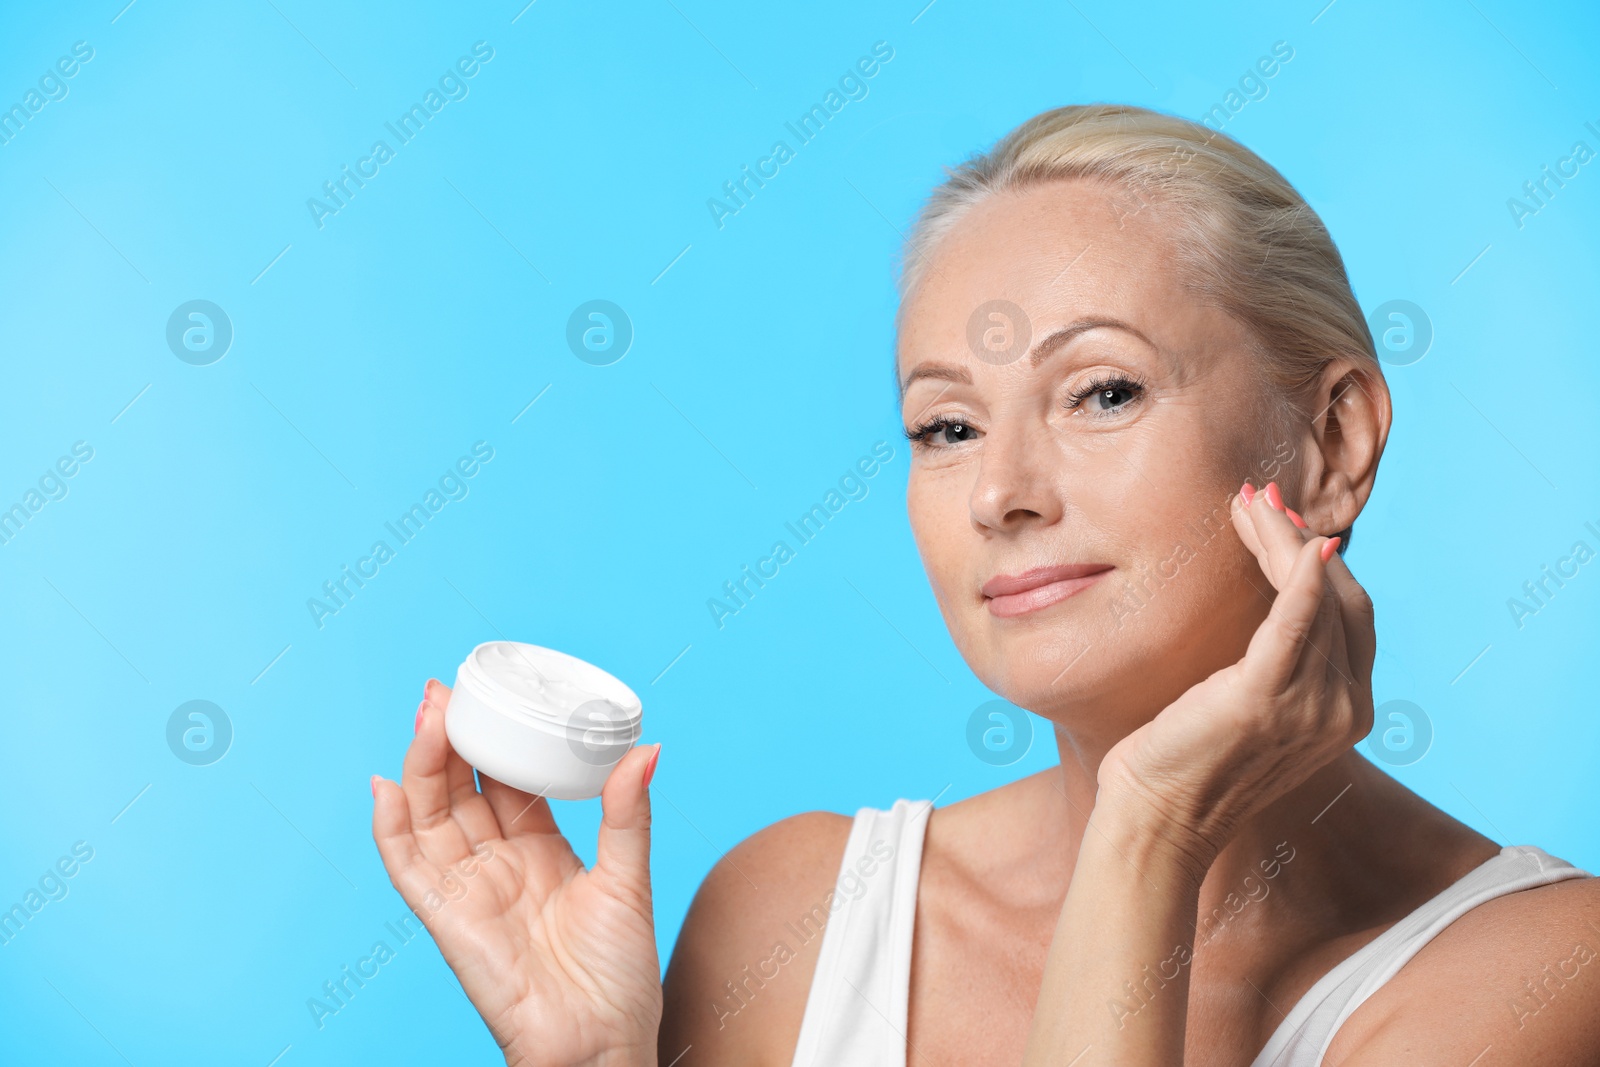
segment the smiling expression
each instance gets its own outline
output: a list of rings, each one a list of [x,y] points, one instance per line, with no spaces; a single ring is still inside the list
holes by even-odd
[[[968,664],[991,689],[1022,707],[1062,720],[1080,705],[1145,718],[1205,674],[1237,659],[1270,603],[1259,570],[1228,522],[1228,499],[1244,481],[1270,469],[1292,502],[1296,437],[1274,429],[1273,391],[1248,328],[1186,287],[1174,258],[1170,209],[1154,204],[1129,215],[1114,188],[1076,178],[991,195],[970,209],[937,244],[903,310],[897,355],[904,425],[913,438],[907,502],[913,534],[947,626]],[[1022,312],[1020,323],[983,314],[1007,304]],[[1026,333],[1028,351],[1005,349]],[[986,328],[994,345],[973,346]]]

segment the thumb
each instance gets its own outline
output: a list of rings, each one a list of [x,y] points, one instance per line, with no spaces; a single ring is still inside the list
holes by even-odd
[[[595,870],[614,882],[617,887],[648,900],[650,893],[649,866],[651,811],[648,784],[654,773],[661,745],[635,746],[613,768],[602,790],[603,817],[598,835]]]

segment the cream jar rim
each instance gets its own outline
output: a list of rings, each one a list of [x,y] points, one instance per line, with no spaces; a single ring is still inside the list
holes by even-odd
[[[466,685],[480,701],[504,715],[549,730],[552,726],[574,738],[595,733],[624,740],[636,736],[642,717],[642,704],[631,688],[608,672],[584,660],[558,650],[522,642],[500,640],[481,643],[473,648],[458,670],[457,685]],[[575,721],[572,716],[585,704],[563,712],[541,707],[499,681],[482,664],[481,653],[495,646],[532,650],[540,657],[552,657],[575,670],[582,680],[568,682],[586,689],[622,714],[618,719],[598,723]],[[538,664],[530,660],[530,665],[538,671]]]

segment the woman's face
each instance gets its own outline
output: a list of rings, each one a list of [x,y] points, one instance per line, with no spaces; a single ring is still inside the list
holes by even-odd
[[[968,664],[988,687],[1014,703],[1060,721],[1121,737],[1208,673],[1238,659],[1270,604],[1271,589],[1231,526],[1228,500],[1247,477],[1259,486],[1276,477],[1292,508],[1300,434],[1274,435],[1262,418],[1270,395],[1245,327],[1185,289],[1175,271],[1166,209],[1099,183],[1063,180],[989,198],[971,210],[937,246],[903,312],[897,357],[905,426],[914,433],[907,499],[911,526],[947,626]]]

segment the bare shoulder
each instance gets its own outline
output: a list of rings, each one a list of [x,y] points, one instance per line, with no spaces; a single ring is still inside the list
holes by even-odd
[[[1473,908],[1432,940],[1344,1024],[1328,1051],[1328,1061],[1350,1065],[1387,1064],[1421,1056],[1427,1062],[1475,1063],[1479,1066],[1535,1063],[1557,1067],[1589,1067],[1600,1062],[1600,878],[1578,878],[1508,894]]]
[[[717,1067],[722,1064],[786,1066],[792,1058],[833,890],[852,822],[851,817],[827,812],[809,812],[781,820],[744,840],[709,872],[689,909],[664,980],[664,1012],[659,1049],[660,1063],[686,1067]]]

